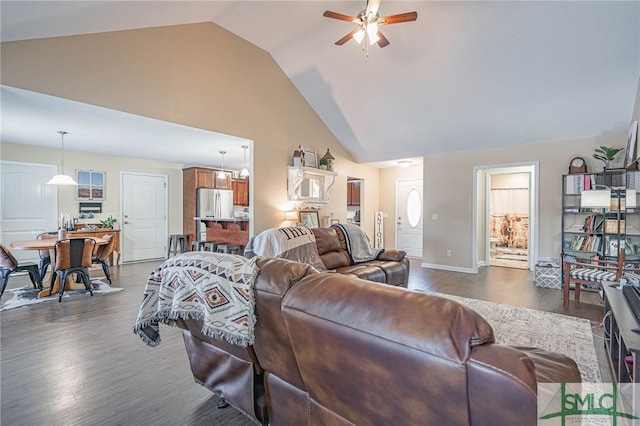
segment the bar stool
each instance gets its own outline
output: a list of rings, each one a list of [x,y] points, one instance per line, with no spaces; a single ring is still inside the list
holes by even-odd
[[[204,249],[206,242],[204,241],[192,241],[191,246],[191,251],[200,251]]]
[[[177,256],[178,252],[178,243],[180,248],[180,253],[184,253],[186,246],[188,243],[188,236],[183,234],[170,234],[167,251],[167,258],[171,257],[172,253]]]
[[[240,245],[234,244],[218,244],[216,248],[217,252],[220,253],[238,254],[242,254],[242,250]]]
[[[217,244],[209,241],[210,242],[205,242],[203,248],[204,251],[216,252],[217,250]]]

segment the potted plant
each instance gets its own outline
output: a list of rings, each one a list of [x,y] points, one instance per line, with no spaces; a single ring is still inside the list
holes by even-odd
[[[320,169],[327,170],[327,169],[329,165],[329,161],[328,159],[323,157],[323,158],[320,159],[319,162]]]
[[[623,148],[615,148],[603,146],[599,146],[601,147],[595,149],[595,154],[594,152],[593,157],[605,163],[604,168],[605,170],[610,168],[611,162],[614,158],[617,153],[623,150]]]
[[[112,229],[115,223],[117,223],[117,219],[111,216],[109,216],[109,217],[105,219],[100,221],[102,228],[108,229]]]

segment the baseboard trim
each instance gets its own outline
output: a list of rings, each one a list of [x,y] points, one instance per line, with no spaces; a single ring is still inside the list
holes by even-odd
[[[472,268],[466,268],[458,267],[443,265],[424,263],[425,262],[421,263],[421,267],[434,269],[450,271],[455,272],[459,272],[473,274],[477,274],[477,270],[475,270]]]

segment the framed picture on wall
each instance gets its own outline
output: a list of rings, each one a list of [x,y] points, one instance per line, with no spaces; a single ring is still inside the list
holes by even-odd
[[[77,191],[77,199],[82,200],[104,200],[105,194],[105,171],[80,170],[75,171],[78,184]]]
[[[299,213],[299,222],[303,225],[308,228],[319,228],[319,215],[317,210],[300,210]]]

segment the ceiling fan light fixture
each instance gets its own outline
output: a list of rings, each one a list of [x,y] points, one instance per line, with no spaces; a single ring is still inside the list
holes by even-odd
[[[364,37],[365,33],[365,32],[363,28],[360,28],[354,35],[353,33],[353,38],[357,43],[361,43]]]
[[[370,35],[368,36],[369,42],[369,44],[372,45],[376,43],[377,43],[380,38],[377,33],[372,34],[374,35]]]
[[[373,22],[369,22],[366,26],[366,31],[370,38],[373,38],[375,35],[377,38],[377,34],[379,30],[379,27],[376,21]]]

